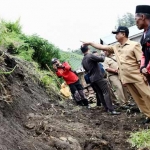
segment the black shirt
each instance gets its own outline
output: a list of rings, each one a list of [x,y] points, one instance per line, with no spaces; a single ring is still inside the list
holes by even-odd
[[[84,55],[82,62],[83,68],[84,68],[86,72],[90,74],[90,79],[91,83],[101,79],[103,78],[103,74],[102,74],[99,66],[99,62],[104,62],[104,58],[105,59],[102,55],[101,57],[93,55],[93,54],[88,53]]]

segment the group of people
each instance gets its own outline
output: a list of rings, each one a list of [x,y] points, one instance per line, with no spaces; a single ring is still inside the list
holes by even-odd
[[[92,73],[92,67],[88,68],[86,64],[90,62],[91,60],[96,62],[97,60],[89,57],[92,55],[88,53],[88,45],[90,45],[97,49],[102,50],[106,53],[114,53],[115,55],[118,68],[112,70],[115,74],[115,72],[119,74],[119,77],[122,85],[127,87],[127,88],[140,109],[147,117],[145,121],[145,123],[146,123],[150,122],[150,85],[149,87],[150,81],[150,6],[146,5],[139,5],[136,7],[135,16],[135,20],[138,28],[140,29],[144,29],[144,33],[141,40],[141,44],[137,42],[132,41],[128,40],[129,32],[128,28],[123,26],[119,26],[117,30],[111,33],[116,34],[116,38],[118,42],[118,43],[112,46],[110,45],[103,45],[91,42],[88,42],[82,41],[83,43],[81,50],[84,54],[84,57],[82,63],[86,71]],[[104,85],[99,82],[102,79],[100,79],[95,82],[92,81],[93,79],[92,74],[90,77],[92,84],[98,84],[98,81],[100,87]],[[105,101],[108,101],[105,99],[104,97]],[[111,58],[113,57],[112,55]]]
[[[127,27],[123,26],[119,26],[117,30],[111,33],[116,34],[116,38],[118,43],[114,45],[105,45],[99,44],[92,42],[81,41],[82,43],[81,50],[84,55],[82,63],[84,69],[88,74],[90,79],[91,85],[101,101],[101,102],[104,107],[110,114],[115,115],[119,115],[120,113],[115,111],[111,99],[107,79],[106,81],[99,66],[99,62],[102,62],[106,71],[108,72],[108,77],[112,85],[118,87],[117,92],[118,96],[123,103],[129,103],[125,95],[125,90],[128,90],[139,108],[141,112],[143,112],[146,116],[146,117],[143,123],[150,123],[150,5],[136,5],[135,18],[136,24],[139,29],[144,29],[143,35],[141,39],[141,43],[129,40],[128,35],[129,37],[129,31]],[[71,69],[68,65],[62,64],[60,65],[64,68],[59,69],[54,67],[58,64],[53,62],[53,67],[57,70],[56,73],[58,76],[62,76],[69,86],[74,97],[77,101],[82,99],[82,104],[88,106],[88,102],[84,95],[82,86],[79,82],[79,80],[77,76],[73,84],[69,82],[72,80],[74,75],[70,79],[68,78],[69,76],[67,70],[71,71]],[[89,45],[95,48],[104,52],[105,56],[103,55],[97,56],[89,52]]]

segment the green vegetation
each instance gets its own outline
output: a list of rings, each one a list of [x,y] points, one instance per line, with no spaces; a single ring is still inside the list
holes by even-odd
[[[36,35],[28,36],[22,33],[21,28],[21,27],[19,24],[19,20],[13,23],[11,22],[7,22],[3,20],[0,23],[0,34],[1,32],[0,42],[1,46],[3,46],[7,49],[9,53],[20,56],[22,58],[29,61],[35,60],[34,61],[38,62],[38,63],[42,69],[45,68],[46,70],[46,65],[45,67],[46,62],[51,68],[51,59],[54,57],[60,58],[60,54],[59,53],[60,49],[55,46],[44,39]]]
[[[141,148],[141,149],[144,148],[150,148],[150,130],[142,130],[144,131],[134,132],[136,133],[131,133],[130,138],[128,141],[129,142],[132,144],[132,147]]]
[[[135,20],[134,15],[128,12],[129,13],[124,14],[121,18],[119,16],[117,22],[117,28],[119,26],[123,26],[130,27],[135,25]]]
[[[84,55],[80,55],[76,53],[72,52],[70,52],[60,51],[61,56],[62,56],[64,57],[60,59],[63,61],[68,61],[69,63],[70,64],[71,64],[72,69],[75,70],[80,68],[81,67],[81,63],[83,56]]]
[[[15,70],[16,66],[12,69],[12,70],[8,72],[4,72],[0,71],[0,75],[3,74],[10,74]]]
[[[60,52],[59,54],[60,49],[56,47],[52,44],[50,43],[46,40],[36,35],[33,35],[29,37],[24,37],[24,40],[27,45],[28,43],[28,46],[34,50],[34,53],[32,55],[33,60],[39,63],[40,67],[43,69],[47,69],[45,65],[46,64],[50,67],[52,67],[51,62],[51,60],[53,57],[60,58]]]
[[[0,26],[0,35],[1,33],[0,39],[0,43],[1,47],[4,47],[7,51],[8,52],[18,58],[31,62],[35,64],[35,62],[37,63],[36,68],[37,73],[40,74],[40,80],[45,87],[47,87],[51,84],[57,87],[59,87],[58,82],[62,83],[62,79],[58,79],[56,83],[56,77],[52,76],[49,72],[46,66],[46,63],[53,72],[53,69],[51,63],[51,59],[56,57],[62,61],[68,61],[73,69],[74,70],[78,69],[81,65],[81,62],[83,55],[76,53],[72,52],[68,52],[60,50],[60,49],[48,41],[44,39],[37,35],[33,35],[29,36],[22,33],[22,29],[19,22],[19,18],[16,22],[9,22],[2,20],[1,19]]]
[[[51,85],[49,84],[57,85],[54,80],[52,76],[49,76],[49,72],[46,67],[46,63],[52,70],[51,60],[54,56],[55,57],[60,59],[60,49],[58,48],[54,45],[50,43],[46,40],[36,35],[28,36],[22,33],[20,24],[18,19],[16,22],[7,22],[3,20],[1,20],[0,25],[0,35],[1,33],[0,40],[0,44],[2,48],[8,51],[6,52],[8,52],[16,57],[20,58],[33,63],[36,62],[37,62],[36,69],[38,75],[39,73],[40,77],[39,79],[45,87]]]

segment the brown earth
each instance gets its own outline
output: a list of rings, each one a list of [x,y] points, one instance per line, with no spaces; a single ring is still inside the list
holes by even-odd
[[[133,112],[129,112],[122,110],[121,116],[112,116],[103,111],[103,109],[94,107],[90,109],[83,107],[76,106],[72,100],[62,100],[58,94],[52,88],[48,95],[43,87],[39,84],[38,80],[31,79],[31,75],[29,75],[25,69],[26,62],[21,62],[16,68],[12,74],[8,75],[0,75],[0,150],[136,150],[136,148],[131,148],[131,145],[127,141],[131,132],[136,131],[142,129],[149,128],[149,125],[141,125],[139,122],[142,116],[138,113]],[[1,63],[0,70],[4,70],[6,71],[11,70],[16,64],[14,60],[7,57],[5,63]]]

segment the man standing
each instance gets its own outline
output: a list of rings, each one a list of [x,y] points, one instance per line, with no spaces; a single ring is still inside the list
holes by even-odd
[[[140,70],[142,74],[146,76],[148,82],[150,85],[150,6],[146,5],[138,5],[137,7],[136,5],[135,18],[137,27],[141,30],[142,29],[144,29],[144,32],[142,37],[141,40],[142,49],[143,53],[141,61],[141,65]]]
[[[124,108],[129,108],[128,103],[129,105],[128,99],[129,99],[127,91],[127,89],[124,85],[123,87],[122,84],[118,75],[118,66],[115,55],[114,54],[109,52],[110,51],[104,51],[106,58],[105,56],[105,60],[103,64],[105,69],[108,73],[108,78],[111,84],[116,90],[116,91],[118,98],[120,106]]]
[[[141,111],[148,117],[143,122],[143,123],[147,123],[150,122],[150,87],[145,83],[144,79],[139,70],[140,70],[140,62],[142,54],[141,47],[139,43],[132,41],[131,42],[128,38],[129,32],[128,28],[123,26],[119,26],[117,30],[112,32],[114,34],[116,34],[116,38],[119,43],[116,44],[112,46],[105,45],[93,43],[94,42],[84,42],[82,41],[84,45],[90,45],[100,50],[104,50],[112,52],[116,53],[115,54],[119,69],[118,72],[119,73],[122,84],[126,85],[133,98],[136,102]]]
[[[116,99],[117,99],[111,86],[110,83],[107,78],[107,72],[105,70],[103,65],[105,61],[103,63],[99,62],[99,66],[104,78],[105,78],[108,84],[108,88],[110,93],[110,97],[111,97],[113,103],[116,104],[118,103],[116,103]],[[93,55],[98,56],[102,56],[106,55],[102,52],[99,54],[96,50],[92,52]],[[105,59],[106,61],[106,56]],[[99,94],[95,94],[97,95]],[[101,98],[103,98],[102,96]],[[97,97],[98,97],[99,96],[97,96]]]
[[[81,84],[80,83],[78,76],[72,71],[70,65],[69,66],[68,62],[60,63],[59,59],[55,58],[53,58],[52,61],[51,61],[56,72],[56,74],[58,77],[62,77],[65,81],[67,85],[68,85],[73,96],[73,97],[78,105],[84,106],[88,106],[89,108],[88,101],[85,96],[83,92],[83,88]]]
[[[105,79],[107,76],[107,74],[102,63],[100,62],[99,61],[99,66],[102,74]],[[96,56],[101,56],[99,55],[103,56],[105,54],[98,54],[98,52],[96,50],[91,53]]]
[[[118,115],[121,113],[114,111],[114,110],[111,99],[110,100],[110,96],[108,88],[107,82],[104,78],[103,80],[103,74],[102,74],[98,63],[104,61],[104,56],[99,57],[94,55],[90,53],[89,54],[89,50],[88,46],[84,46],[86,45],[82,46],[81,45],[81,50],[84,55],[84,57],[82,61],[82,63],[83,67],[88,74],[89,74],[92,87],[94,87],[94,91],[95,89],[97,94],[101,94],[102,92],[103,99],[102,97],[101,101],[106,110],[112,115]],[[98,96],[101,97],[101,96],[102,95]]]

